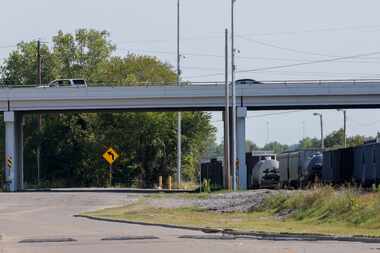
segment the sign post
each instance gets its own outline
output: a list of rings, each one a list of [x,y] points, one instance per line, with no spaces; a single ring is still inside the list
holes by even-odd
[[[112,175],[113,171],[112,170],[112,165],[119,157],[119,155],[111,146],[107,151],[103,153],[102,157],[108,162],[109,166],[109,185],[112,186]]]

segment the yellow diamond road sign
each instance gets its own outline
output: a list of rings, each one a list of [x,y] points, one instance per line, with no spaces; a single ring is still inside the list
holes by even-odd
[[[112,148],[110,148],[103,154],[103,158],[111,165],[119,158],[119,154]]]

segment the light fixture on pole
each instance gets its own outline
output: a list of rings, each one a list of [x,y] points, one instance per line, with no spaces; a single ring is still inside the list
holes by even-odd
[[[347,146],[347,111],[343,109],[339,109],[336,111],[341,112],[343,112],[344,120],[344,141],[343,141],[345,149]]]
[[[320,113],[315,113],[312,115],[317,116],[321,117],[320,118],[321,134],[321,149],[323,150],[325,147],[324,142],[324,138],[323,123],[323,115]]]

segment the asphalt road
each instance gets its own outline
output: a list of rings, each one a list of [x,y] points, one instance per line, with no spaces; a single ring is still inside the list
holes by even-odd
[[[201,232],[124,224],[101,222],[72,217],[80,212],[94,210],[101,208],[124,205],[138,198],[138,194],[114,193],[55,193],[38,192],[34,193],[0,193],[0,234],[2,238],[0,242],[0,253],[17,252],[79,252],[83,253],[90,252],[108,253],[119,252],[147,252],[164,253],[177,252],[181,253],[196,252],[213,252],[222,253],[227,252],[288,253],[353,252],[380,252],[380,244],[347,243],[337,242],[306,242],[284,241],[267,241],[247,239],[231,240],[199,239],[180,239],[179,236],[193,235],[204,236]],[[132,240],[113,241],[103,241],[102,238],[132,237]],[[153,236],[159,239],[133,240],[135,236]],[[46,242],[50,240],[61,240],[70,238],[76,241],[56,242]],[[19,241],[26,241],[24,244]]]

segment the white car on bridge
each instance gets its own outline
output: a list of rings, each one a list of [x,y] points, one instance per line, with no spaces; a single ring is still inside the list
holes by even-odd
[[[57,79],[52,81],[48,84],[39,86],[40,88],[57,87],[75,87],[80,88],[87,87],[87,83],[86,80],[82,79]]]

